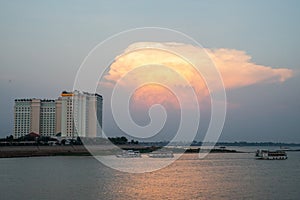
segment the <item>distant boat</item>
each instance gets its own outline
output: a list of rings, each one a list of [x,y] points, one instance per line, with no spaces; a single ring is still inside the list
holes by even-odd
[[[288,147],[280,146],[280,149],[283,150],[289,151],[291,149]]]
[[[285,151],[281,150],[272,151],[266,150],[257,150],[256,153],[256,157],[257,159],[268,160],[283,160],[287,159],[287,155]]]
[[[172,151],[155,151],[148,154],[148,156],[152,158],[173,158],[174,156]]]
[[[119,158],[140,158],[141,156],[140,152],[139,151],[127,150],[128,151],[124,150],[123,150],[121,154],[119,154],[115,155]]]

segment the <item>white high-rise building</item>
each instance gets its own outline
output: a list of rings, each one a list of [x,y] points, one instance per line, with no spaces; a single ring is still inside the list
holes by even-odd
[[[102,96],[97,94],[83,93],[76,91],[72,92],[62,92],[61,97],[55,100],[25,99],[16,99],[14,109],[15,124],[14,125],[14,137],[17,138],[33,132],[45,136],[54,136],[59,133],[64,137],[93,137],[102,136],[102,107],[103,101]]]
[[[101,95],[75,91],[73,92],[64,92],[61,94],[62,108],[61,124],[62,136],[70,137],[74,137],[78,136],[83,137],[93,137],[102,136],[102,109],[103,99]]]
[[[14,126],[14,137],[20,137],[29,133],[32,132],[32,105],[32,100],[34,99],[17,99],[15,100],[14,111],[14,117],[15,121]]]
[[[39,134],[45,136],[52,136],[56,134],[56,105],[55,100],[41,100],[40,109],[40,125]]]
[[[39,134],[45,136],[52,136],[56,134],[56,130],[57,126],[56,117],[57,112],[56,108],[56,104],[55,100],[43,100],[33,98],[33,99],[15,99],[14,114],[15,121],[14,126],[14,137],[17,138],[33,132],[34,133]]]

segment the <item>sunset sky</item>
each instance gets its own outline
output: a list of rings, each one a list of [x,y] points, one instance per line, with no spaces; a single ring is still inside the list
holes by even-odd
[[[1,0],[0,5],[0,70],[0,110],[0,137],[11,134],[13,129],[13,99],[18,98],[57,98],[62,90],[72,90],[75,76],[80,65],[91,49],[110,36],[122,31],[138,27],[161,27],[173,29],[184,33],[192,37],[200,43],[219,71],[223,79],[227,97],[227,116],[220,141],[247,141],[300,142],[299,122],[300,118],[300,78],[299,67],[300,23],[299,1],[175,1],[128,1],[125,6],[123,1],[17,1]],[[188,63],[168,52],[150,49],[133,51],[138,46],[159,46],[171,51],[178,50],[187,52],[196,63],[200,60],[192,56],[203,50],[196,46],[171,41],[152,43],[148,41],[137,41],[126,48],[114,60],[102,81],[108,87],[129,71],[141,65],[153,67],[153,63],[168,66],[168,69],[149,72],[132,72],[124,84],[124,88],[147,81],[167,81],[184,93],[185,83],[179,84],[174,71],[186,79],[197,92],[200,107],[207,108],[209,92],[201,76],[195,76],[195,72]],[[131,105],[133,118],[142,124],[147,122],[145,115],[146,108],[157,102],[169,106],[174,115],[167,121],[163,134],[151,139],[159,140],[170,139],[166,134],[173,132],[178,126],[177,112],[178,102],[172,93],[161,86],[153,84],[138,89],[132,98],[136,106]],[[116,135],[120,132],[115,124],[108,109],[104,108],[104,129]],[[203,121],[209,120],[209,109],[204,110]],[[202,138],[201,129],[196,140]],[[205,129],[206,125],[200,128]]]

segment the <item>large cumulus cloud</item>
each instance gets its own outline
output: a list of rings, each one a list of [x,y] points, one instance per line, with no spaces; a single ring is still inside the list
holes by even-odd
[[[167,83],[169,85],[178,88],[178,92],[184,96],[185,87],[191,87],[195,90],[199,102],[209,96],[209,93],[223,89],[218,85],[210,85],[209,90],[206,83],[214,83],[215,75],[209,71],[214,67],[216,68],[222,78],[225,89],[239,88],[250,85],[274,82],[283,82],[293,76],[293,71],[286,68],[273,68],[269,66],[260,65],[252,62],[250,55],[243,51],[232,49],[205,49],[190,45],[175,43],[164,43],[140,42],[131,45],[119,56],[115,60],[110,67],[110,69],[102,82],[104,84],[110,83],[112,86],[118,82],[125,89],[133,85],[141,85],[145,82]],[[148,105],[156,103],[163,103],[168,102],[172,104],[177,104],[177,100],[172,99],[172,94],[165,88],[150,84],[142,87],[136,91],[133,98],[136,102],[145,103]],[[196,65],[199,71],[196,70],[192,64]],[[138,70],[142,65],[144,70]],[[188,103],[189,99],[188,97],[184,100]],[[171,69],[166,71],[165,67]]]

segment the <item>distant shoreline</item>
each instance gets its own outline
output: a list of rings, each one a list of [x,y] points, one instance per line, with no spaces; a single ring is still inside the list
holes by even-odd
[[[51,156],[91,156],[92,154],[82,145],[68,145],[64,146],[0,146],[0,158],[28,157]],[[140,151],[142,153],[148,153],[159,149],[159,147],[150,146],[132,145],[120,145],[119,148],[112,149],[111,146],[103,145],[95,146],[95,152],[97,152],[101,155],[115,155],[120,149],[127,150],[131,149]],[[179,149],[171,148],[174,153],[199,153],[200,148]],[[235,150],[219,149],[212,149],[209,153],[244,153]],[[201,152],[208,152],[208,150],[202,149]]]
[[[92,153],[83,145],[68,145],[62,146],[64,145],[50,146],[41,146],[35,145],[37,146],[0,146],[0,158],[5,158],[28,157],[53,156],[92,156]],[[148,153],[159,149],[159,146],[154,146],[132,145],[119,145],[119,149],[118,147],[113,148],[109,145],[96,145],[92,146],[93,154],[100,155],[116,155],[121,149],[126,150],[137,150],[142,153]],[[185,148],[167,148],[175,153],[219,153],[253,153],[249,152],[239,151],[234,149],[220,148],[216,147],[210,150],[203,148],[203,149],[192,147]],[[296,149],[292,150],[288,149],[285,151],[300,151],[300,149]]]

